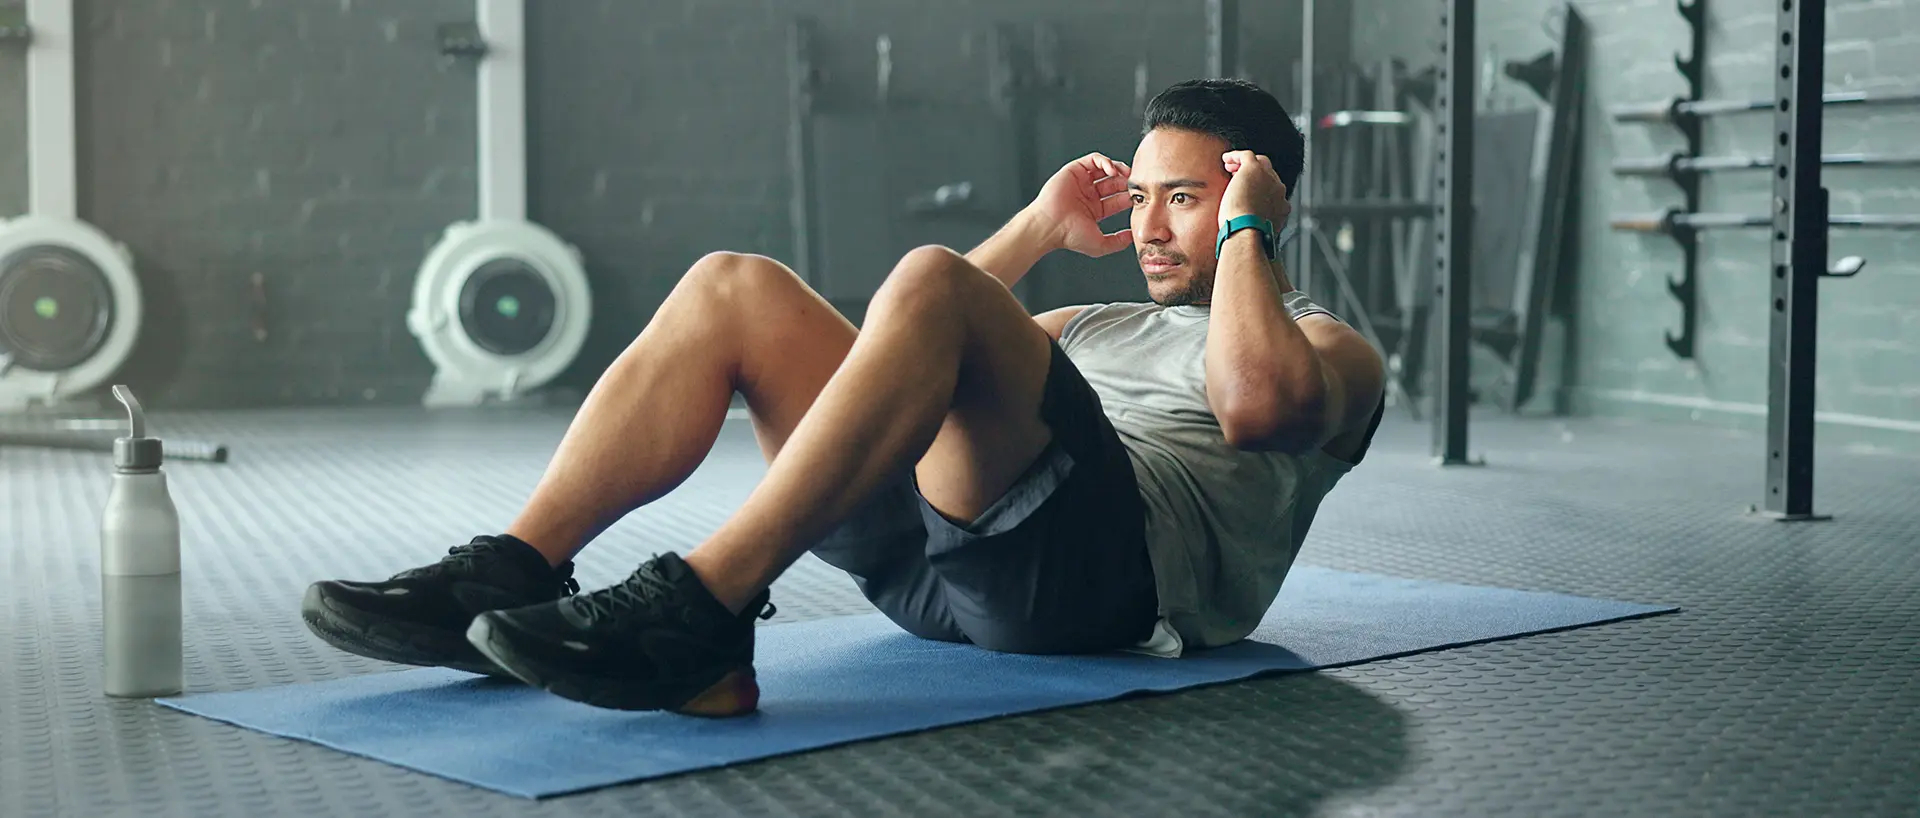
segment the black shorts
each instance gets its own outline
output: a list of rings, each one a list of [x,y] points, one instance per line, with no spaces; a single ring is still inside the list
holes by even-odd
[[[928,639],[972,643],[991,650],[1020,653],[1094,653],[1146,641],[1158,617],[1158,602],[1145,539],[1145,511],[1128,454],[1104,413],[1099,398],[1058,345],[1054,343],[1040,412],[1055,438],[1013,486],[969,526],[959,527],[934,510],[919,493],[910,475],[885,489],[813,550],[814,555],[852,575],[862,592],[879,610],[908,632]]]

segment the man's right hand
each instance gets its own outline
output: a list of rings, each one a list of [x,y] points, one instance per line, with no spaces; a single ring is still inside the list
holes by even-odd
[[[1099,225],[1099,221],[1129,208],[1131,204],[1127,181],[1131,171],[1127,165],[1096,152],[1067,163],[1047,181],[1036,198],[1026,209],[1026,215],[1037,221],[1051,238],[1053,249],[1066,249],[1097,258],[1132,247],[1131,229],[1105,234]]]

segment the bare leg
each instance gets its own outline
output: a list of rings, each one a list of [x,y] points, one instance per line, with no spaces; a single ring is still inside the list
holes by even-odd
[[[555,565],[565,561],[627,513],[670,492],[689,476],[711,450],[734,392],[744,394],[763,444],[777,448],[800,420],[854,343],[856,329],[784,266],[764,257],[722,253],[708,256],[692,267],[644,330],[600,378],[579,410],[530,500],[506,532],[533,545]]]
[[[1041,398],[1051,360],[1048,337],[1002,284],[946,248],[929,247],[908,253],[876,296],[857,341],[774,460],[764,480],[732,518],[687,557],[687,563],[721,603],[738,612],[802,554],[848,516],[885,481],[914,466],[922,494],[940,512],[963,523],[976,517],[1013,484],[1052,439],[1040,415]]]

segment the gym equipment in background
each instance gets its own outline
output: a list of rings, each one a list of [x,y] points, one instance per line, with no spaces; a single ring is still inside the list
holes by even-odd
[[[1674,152],[1665,156],[1616,160],[1611,167],[1613,174],[1625,176],[1665,176],[1672,177],[1718,171],[1761,170],[1773,168],[1773,158],[1769,156],[1746,155],[1730,156],[1695,156]],[[1823,166],[1879,167],[1920,167],[1920,154],[1871,154],[1851,153],[1847,154],[1824,154],[1820,160]]]
[[[1562,5],[1558,46],[1527,62],[1508,63],[1505,72],[1534,92],[1545,105],[1539,109],[1535,127],[1527,135],[1535,142],[1529,154],[1513,283],[1507,309],[1497,311],[1489,327],[1475,320],[1474,337],[1497,351],[1509,371],[1503,402],[1509,411],[1519,411],[1534,395],[1546,332],[1547,318],[1562,283],[1567,256],[1566,237],[1575,221],[1578,196],[1571,195],[1580,154],[1581,116],[1585,101],[1587,57],[1590,39],[1586,20],[1570,2]]]
[[[1404,83],[1425,86],[1425,91],[1409,89],[1410,96],[1424,97],[1430,129],[1417,138],[1427,155],[1410,164],[1425,177],[1413,185],[1388,184],[1386,189],[1417,197],[1408,201],[1390,192],[1389,208],[1376,210],[1380,216],[1396,215],[1405,221],[1385,224],[1397,240],[1414,224],[1431,252],[1427,260],[1394,272],[1398,290],[1404,280],[1413,284],[1394,322],[1366,320],[1367,334],[1384,350],[1395,350],[1399,359],[1393,391],[1411,399],[1431,356],[1430,418],[1434,463],[1444,466],[1483,465],[1485,460],[1469,456],[1470,357],[1474,333],[1472,318],[1475,172],[1476,83],[1475,0],[1440,0],[1439,62],[1430,78]],[[1303,174],[1295,194],[1297,216],[1308,239],[1292,262],[1296,285],[1309,290],[1316,285],[1316,259],[1333,279],[1343,307],[1359,320],[1365,298],[1352,286],[1340,239],[1317,228],[1323,218],[1337,225],[1341,216],[1379,207],[1353,208],[1362,201],[1320,204],[1316,188],[1337,181],[1319,154],[1336,150],[1337,142],[1310,150],[1309,173]],[[1358,124],[1402,128],[1418,120],[1391,115],[1390,98],[1379,98],[1375,115],[1342,117],[1338,109],[1324,122],[1315,114],[1309,83],[1303,89],[1301,117],[1320,126],[1307,132],[1321,139]],[[1303,75],[1313,77],[1313,0],[1303,3]]]
[[[1783,521],[1828,520],[1813,510],[1813,488],[1818,287],[1821,278],[1857,276],[1866,263],[1861,256],[1849,256],[1829,266],[1830,228],[1920,229],[1920,215],[1831,215],[1821,169],[1828,164],[1905,166],[1908,157],[1822,154],[1825,107],[1905,105],[1920,103],[1920,93],[1824,92],[1825,0],[1783,3],[1778,12],[1774,98],[1738,101],[1682,100],[1614,108],[1615,121],[1668,124],[1694,134],[1705,116],[1771,110],[1775,147],[1771,159],[1674,155],[1660,161],[1667,176],[1689,192],[1703,170],[1774,169],[1771,214],[1695,213],[1691,193],[1688,207],[1612,219],[1612,229],[1672,235],[1688,248],[1686,277],[1669,287],[1686,311],[1683,335],[1668,341],[1676,356],[1693,357],[1693,243],[1702,229],[1772,227],[1770,335],[1768,369],[1766,491],[1751,513]],[[1646,175],[1649,161],[1631,160],[1614,165],[1616,175]],[[1703,0],[1694,0],[1680,7],[1697,28]]]
[[[1697,282],[1699,233],[1709,229],[1765,227],[1775,225],[1776,216],[1699,212],[1700,180],[1711,172],[1776,169],[1775,156],[1700,156],[1702,129],[1708,117],[1774,110],[1777,119],[1792,107],[1793,95],[1784,91],[1779,99],[1737,100],[1702,100],[1705,0],[1679,0],[1679,11],[1693,29],[1694,53],[1675,62],[1692,89],[1690,96],[1662,102],[1616,106],[1609,112],[1616,122],[1667,124],[1682,132],[1689,147],[1663,156],[1620,159],[1610,167],[1615,176],[1665,177],[1684,193],[1685,205],[1653,213],[1618,216],[1609,221],[1613,230],[1666,234],[1683,249],[1681,276],[1669,281],[1669,291],[1681,306],[1681,332],[1667,335],[1666,343],[1677,358],[1695,358],[1697,318]],[[1816,113],[1827,107],[1864,107],[1920,104],[1920,93],[1839,92],[1820,95]],[[1817,166],[1888,167],[1920,167],[1920,154],[1828,154],[1810,156],[1806,161]],[[1829,217],[1829,227],[1901,229],[1920,229],[1920,216],[1849,215]],[[1836,278],[1856,274],[1865,260],[1849,256],[1825,274]],[[1782,54],[1792,47],[1790,42],[1783,42]],[[1781,32],[1792,38],[1783,20]]]
[[[1697,230],[1721,228],[1745,228],[1774,226],[1774,216],[1710,212],[1690,213],[1674,208],[1660,213],[1620,216],[1610,220],[1610,227],[1615,230],[1639,232],[1668,233],[1684,230]],[[1904,230],[1920,229],[1920,216],[1908,215],[1830,215],[1825,222],[1832,227]]]
[[[1723,114],[1757,112],[1775,109],[1777,101],[1772,99],[1726,101],[1676,99],[1669,102],[1618,106],[1610,111],[1617,122],[1675,123]],[[1920,93],[1839,92],[1821,95],[1820,105],[1833,107],[1901,105],[1920,104]],[[1699,5],[1699,0],[1683,5],[1683,13],[1693,20],[1692,7]]]
[[[72,0],[28,0],[24,24],[3,25],[9,40],[26,42],[29,213],[22,217],[0,222],[0,413],[63,405],[103,383],[129,358],[142,321],[141,291],[127,249],[78,217],[76,172],[74,46],[76,33]]]
[[[524,8],[522,0],[476,0],[476,22],[443,25],[439,30],[442,54],[477,60],[479,219],[452,224],[419,268],[407,324],[437,370],[422,402],[429,407],[464,406],[521,398],[556,377],[573,361],[585,341],[591,315],[591,290],[578,251],[545,228],[526,219],[526,166]]]
[[[28,0],[24,20],[0,16],[0,43],[26,43],[29,212],[25,217],[0,221],[0,447],[39,448],[112,453],[118,422],[80,418],[47,418],[46,412],[65,413],[78,406],[88,412],[99,409],[79,398],[111,377],[130,356],[142,322],[141,289],[126,248],[78,217],[74,61],[76,33],[72,0]],[[166,447],[168,459],[226,462],[229,447],[217,442],[174,440]],[[18,15],[18,8],[0,10],[0,15]]]

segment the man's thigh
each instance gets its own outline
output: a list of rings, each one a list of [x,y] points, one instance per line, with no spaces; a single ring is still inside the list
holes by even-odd
[[[985,510],[969,523],[956,524],[906,478],[890,483],[813,551],[821,559],[852,574],[867,599],[904,629],[923,638],[971,642],[992,650],[1023,653],[1095,652],[1135,644],[1146,637],[1158,615],[1152,568],[1145,541],[1145,509],[1126,449],[1106,417],[1097,396],[1057,346],[1049,345],[1052,362],[1041,397],[1040,416],[1055,432],[1053,439]]]
[[[964,312],[968,330],[952,406],[935,439],[917,465],[915,475],[920,494],[945,517],[963,525],[982,514],[1020,478],[1053,440],[1053,433],[1040,415],[1052,357],[1053,341],[1004,285],[956,255],[944,261],[954,266],[956,308]]]
[[[1055,438],[1006,493],[969,525],[952,524],[923,502],[929,564],[939,576],[954,623],[974,643],[993,650],[1024,653],[1086,652],[1123,647],[1145,639],[1158,615],[1154,576],[1146,544],[1146,513],[1127,450],[1108,420],[1097,396],[1061,350],[1052,347],[1053,362],[1039,410]]]

